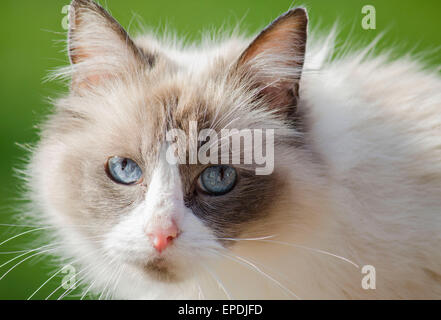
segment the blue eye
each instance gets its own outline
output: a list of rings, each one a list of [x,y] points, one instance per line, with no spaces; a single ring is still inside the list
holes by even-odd
[[[236,171],[233,167],[222,165],[217,166],[212,166],[205,169],[200,176],[198,180],[199,187],[204,191],[208,193],[216,196],[225,194],[232,190],[235,185],[237,179],[237,175]]]
[[[142,171],[140,167],[131,159],[114,156],[108,159],[107,166],[107,171],[109,175],[115,182],[128,185],[136,183],[141,179],[142,175]]]

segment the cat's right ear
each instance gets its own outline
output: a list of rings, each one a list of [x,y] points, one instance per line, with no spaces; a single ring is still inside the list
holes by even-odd
[[[299,85],[303,67],[306,47],[307,30],[308,18],[306,10],[302,8],[297,8],[290,10],[276,19],[255,38],[242,54],[233,68],[233,74],[240,79],[244,79],[246,84],[253,89],[259,89],[258,96],[265,99],[269,108],[278,113],[286,116],[290,116],[296,112],[296,108],[299,92]]]
[[[114,18],[103,8],[92,0],[73,0],[70,6],[69,15],[68,49],[69,57],[72,67],[72,89],[75,91],[92,88],[98,85],[103,81],[110,78],[119,77],[123,75],[152,65],[154,60],[153,56],[146,53],[136,46],[128,34]]]

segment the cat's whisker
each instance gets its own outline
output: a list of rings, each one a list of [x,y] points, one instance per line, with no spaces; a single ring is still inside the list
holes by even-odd
[[[57,250],[62,247],[58,246],[64,242],[57,242],[55,243],[48,244],[40,247],[26,250],[14,251],[8,253],[23,253],[15,257],[0,265],[0,268],[5,266],[11,262],[30,253],[46,248],[50,248],[49,250],[45,250],[36,253],[22,260],[7,271],[0,279],[1,280],[10,272],[22,263],[31,258],[37,255],[50,252]],[[28,300],[32,298],[41,288],[62,271],[64,267],[54,274],[39,287],[36,291],[32,293]],[[97,236],[93,237],[88,237],[89,240],[94,239],[98,239],[103,236]],[[75,262],[80,260],[86,256],[82,256],[80,259],[76,259]],[[94,253],[92,253],[85,255],[88,256]]]
[[[44,245],[38,248],[27,249],[14,251],[4,252],[0,252],[0,255],[6,255],[11,254],[22,253],[23,254],[19,255],[0,265],[0,268],[17,259],[22,256],[32,252],[37,251],[43,248],[47,247],[52,246],[55,248],[59,245],[61,246],[64,242],[62,241],[58,241],[60,242],[49,243],[51,244]],[[91,240],[99,239],[105,236],[99,235],[97,236],[87,237],[84,239]]]
[[[126,269],[124,265],[121,265],[119,273],[117,278],[116,279],[115,283],[112,288],[112,290],[109,290],[109,292],[107,296],[106,295],[106,300],[110,300],[114,298],[116,290],[116,289],[118,286],[123,274],[125,270]]]
[[[106,296],[106,300],[115,298],[114,297],[114,293],[116,292],[117,285],[118,286],[124,272],[125,272],[126,266],[121,264],[119,274],[112,289],[113,290],[108,292],[110,293]]]
[[[204,264],[202,264],[203,267],[211,277],[215,280],[219,287],[224,293],[226,296],[228,300],[232,300],[231,294],[229,292],[225,287],[223,283],[217,276],[214,272],[215,271],[210,271],[210,269]]]
[[[245,258],[254,264],[257,265],[258,265],[265,269],[266,269],[272,272],[272,274],[278,275],[281,278],[283,278],[283,280],[291,284],[294,284],[292,280],[285,274],[280,272],[280,271],[261,262],[258,262],[254,260],[249,257]],[[243,256],[242,258],[244,258]]]
[[[359,265],[352,261],[347,258],[341,256],[324,250],[309,247],[281,241],[273,240],[255,240],[257,241],[271,243],[289,246],[302,249],[310,250],[314,252],[334,257],[343,261],[349,263],[359,269]]]
[[[46,246],[46,245],[45,245],[38,248],[32,248],[19,250],[11,251],[6,251],[0,252],[0,255],[10,255],[14,254],[29,253],[33,251],[35,251]],[[58,241],[57,243],[52,243],[47,245],[56,245],[59,244]],[[1,267],[4,265],[0,266]]]
[[[89,270],[77,280],[68,288],[67,288],[65,292],[57,298],[57,300],[61,300],[66,296],[68,295],[80,285],[82,284],[82,283],[87,277],[93,270],[92,266],[91,266],[83,268],[80,272],[79,272],[75,275],[77,276],[87,270]]]
[[[28,230],[24,232],[20,233],[9,238],[0,243],[0,247],[1,246],[6,243],[14,239],[27,234],[42,230],[50,229],[52,227],[41,227],[43,228],[38,228],[30,230]]]
[[[72,291],[76,289],[79,284],[83,281],[92,270],[89,270],[89,272],[87,272],[79,279],[74,282],[71,286],[67,288],[65,292],[60,295],[57,299],[57,300],[61,300],[66,296],[72,292]],[[85,271],[86,269],[86,268],[82,270]],[[79,274],[78,272],[77,276]]]
[[[28,300],[32,299],[33,296],[51,280],[55,277],[61,272],[63,271],[64,267],[64,266],[61,268],[55,273],[51,276],[41,285],[26,299]]]
[[[30,230],[25,231],[11,237],[1,242],[0,241],[0,246],[5,245],[3,244],[7,243],[12,240],[18,238],[27,234],[33,233],[38,231],[42,231],[51,229],[55,229],[59,227],[53,226],[47,226],[45,227],[40,227]],[[2,225],[5,226],[19,226],[17,225]],[[85,225],[81,227],[87,227],[92,228],[91,226],[87,226]],[[76,227],[78,226],[69,226],[68,227]],[[62,227],[65,228],[67,228],[66,227]]]
[[[105,255],[104,258],[104,262],[103,260],[102,265],[104,265],[104,263],[111,264],[115,262],[116,261],[116,257],[110,258],[109,257]],[[101,300],[102,296],[103,296],[104,292],[107,288],[108,285],[111,280],[112,276],[110,277],[108,277],[108,281],[107,281],[105,286],[104,289],[101,290],[101,293],[98,299],[99,300]],[[90,287],[89,288],[90,290]]]
[[[66,264],[51,276],[38,288],[29,296],[27,300],[29,300],[42,288],[51,280],[55,277],[61,272],[63,271],[66,266]],[[73,264],[79,261],[85,257],[85,256],[82,256],[81,258],[73,260],[68,264]],[[86,255],[87,256],[89,256],[95,253],[93,252],[92,252]]]
[[[116,273],[116,270],[108,279],[106,284],[99,297],[98,300],[101,300],[102,299],[112,280]],[[112,258],[110,263],[111,263],[115,262],[116,258]]]
[[[11,271],[17,267],[24,262],[37,255],[52,251],[56,250],[58,248],[53,248],[46,250],[32,254],[32,255],[25,258],[16,264],[6,272],[0,277],[0,281]]]
[[[31,228],[38,228],[42,226],[34,225],[26,225],[10,224],[0,224],[0,227],[14,227]]]
[[[43,287],[58,274],[64,269],[67,264],[66,264],[59,270],[50,277],[35,291],[31,294],[27,300],[29,300]],[[91,252],[87,254],[82,256],[83,257],[74,260],[69,263],[69,264],[73,264],[85,258],[94,254],[95,254],[95,252]],[[56,247],[57,246],[63,243],[64,242],[58,242],[54,244],[51,245],[56,246],[52,249],[55,250],[59,250],[61,247],[62,246]],[[94,237],[85,238],[90,240],[95,239],[100,239],[98,238],[102,236],[98,236]],[[55,292],[51,292],[53,293],[46,298],[47,299]],[[56,292],[62,285],[55,290]]]
[[[91,270],[93,270],[94,265],[92,264],[86,267],[85,267],[75,274],[75,276],[77,276],[83,273],[88,270],[90,270],[79,280],[81,280],[90,273]],[[77,281],[68,288],[66,290],[58,299],[59,300],[67,293],[65,292],[70,292],[70,290],[74,290],[76,285],[79,282]],[[53,295],[61,288],[64,286],[64,283],[63,283],[59,286],[46,297],[45,300],[47,300]]]
[[[41,225],[28,225],[10,224],[0,224],[0,227],[12,227],[31,228],[36,228],[44,230],[53,228],[54,229],[59,227],[57,226],[44,226],[44,227]],[[63,228],[76,227],[95,228],[96,228],[96,226],[84,225],[65,225],[67,226],[63,226]],[[45,229],[42,229],[43,228]]]
[[[260,240],[264,240],[273,238],[277,236],[278,235],[271,235],[269,236],[258,237],[252,238],[216,238],[213,240],[222,240],[239,241],[247,241]]]
[[[277,235],[273,235],[271,236],[262,237],[254,238],[215,238],[216,240],[237,241],[257,241],[270,243],[289,246],[293,247],[312,251],[318,253],[334,257],[345,262],[349,263],[359,269],[359,265],[349,259],[339,255],[320,249],[305,246],[276,240],[267,240],[269,239],[276,236]]]
[[[7,255],[21,253],[29,252],[34,249],[26,249],[24,250],[10,251],[0,252],[0,255]]]
[[[99,300],[107,300],[107,297],[110,291],[109,288],[110,285],[118,273],[118,270],[115,270],[111,275],[108,280],[98,299]]]
[[[45,299],[45,300],[49,300],[51,296],[53,296],[59,289],[63,287],[64,283],[63,283],[60,285],[49,294]],[[80,272],[75,275],[77,275],[86,269],[87,269],[89,268],[85,268],[81,270],[80,271]],[[72,288],[72,286],[67,289],[68,290]]]
[[[80,299],[80,300],[84,300],[84,299],[87,295],[88,293],[92,288],[95,284],[97,280],[94,280],[85,291],[82,295]]]
[[[294,297],[298,300],[302,299],[299,297],[293,292],[285,286],[275,279],[263,271],[253,263],[242,257],[237,255],[232,256],[227,254],[219,253],[220,254],[225,257],[237,262],[243,265],[248,266],[251,270],[255,270],[256,271],[263,276],[270,280],[283,290],[290,295]]]
[[[197,284],[198,290],[198,299],[201,300],[205,300],[205,296],[202,289],[201,285],[199,283]]]
[[[1,268],[6,265],[15,260],[32,252],[40,250],[47,247],[54,247],[59,244],[57,243],[53,243],[55,244],[50,244],[44,245],[38,248],[33,249],[25,250],[25,252],[19,255],[18,255],[4,263],[0,265],[0,269]]]
[[[68,288],[66,290],[57,300],[60,300],[78,287],[76,286],[81,284],[86,278],[94,269],[92,267],[95,265],[88,265],[90,266],[84,268],[77,273],[76,272],[76,276],[80,275],[82,273],[87,270],[89,270],[73,284]],[[46,299],[47,300],[57,291],[64,285],[62,283],[62,285],[55,289]],[[85,296],[95,282],[95,280],[88,288],[86,292],[81,296],[81,301]],[[104,254],[103,258],[104,260],[99,265],[103,265],[108,262],[108,258]],[[93,254],[96,254],[96,252],[92,252],[90,253],[85,256],[89,256]],[[78,260],[70,263],[74,263],[78,261],[80,260],[78,258]],[[84,259],[85,255],[81,258]]]

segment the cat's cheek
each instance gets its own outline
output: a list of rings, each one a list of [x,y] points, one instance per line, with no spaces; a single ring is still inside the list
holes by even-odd
[[[154,254],[154,250],[145,233],[143,227],[146,223],[146,219],[143,215],[142,204],[127,215],[121,216],[119,221],[109,230],[105,237],[104,245],[104,249],[107,254],[113,258],[126,263],[134,263],[136,264],[148,261],[149,257]]]

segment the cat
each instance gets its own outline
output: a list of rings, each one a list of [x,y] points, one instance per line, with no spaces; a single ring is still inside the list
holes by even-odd
[[[47,234],[57,242],[51,252],[64,258],[78,270],[77,279],[84,287],[84,297],[89,292],[100,294],[99,298],[140,299],[363,299],[441,298],[441,80],[438,72],[426,70],[417,62],[403,58],[390,62],[386,55],[372,56],[368,49],[337,57],[333,55],[333,36],[316,40],[308,31],[308,16],[305,8],[293,8],[276,19],[253,39],[237,36],[187,47],[149,34],[132,38],[108,12],[92,0],[73,0],[69,11],[68,52],[71,65],[58,71],[57,76],[70,79],[69,93],[55,101],[55,110],[42,125],[40,139],[33,152],[27,170],[34,219],[56,231]],[[188,134],[190,121],[195,121],[200,129],[274,129],[274,169],[271,174],[255,175],[256,164],[173,164],[165,157],[170,144],[166,137],[168,130],[177,128]]]

